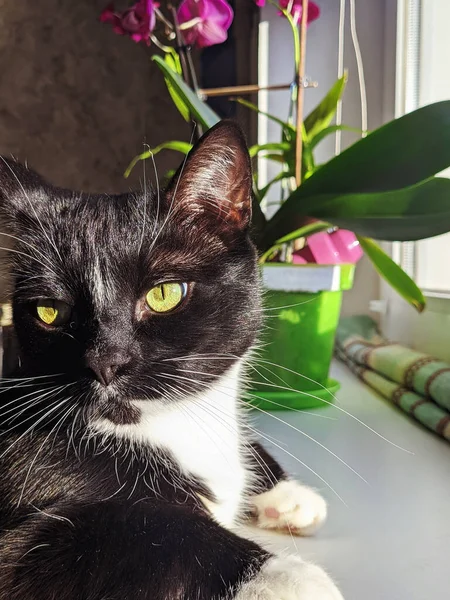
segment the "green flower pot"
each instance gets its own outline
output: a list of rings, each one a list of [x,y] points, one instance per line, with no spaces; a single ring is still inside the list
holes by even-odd
[[[301,409],[323,406],[333,401],[335,392],[339,389],[339,382],[328,377],[332,358],[335,336],[339,318],[343,291],[351,288],[353,283],[354,264],[334,265],[298,265],[270,264],[263,267],[262,272],[266,293],[265,298],[266,328],[262,338],[263,347],[258,353],[259,360],[253,364],[258,371],[252,371],[253,384],[250,393],[250,402],[266,410]]]

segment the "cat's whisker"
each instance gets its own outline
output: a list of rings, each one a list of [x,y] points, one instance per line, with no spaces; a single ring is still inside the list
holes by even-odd
[[[40,404],[45,400],[47,405],[38,411],[35,411],[33,415],[25,419],[19,424],[14,425],[9,429],[0,433],[0,435],[4,435],[28,421],[38,414],[46,410],[48,407],[49,396],[56,396],[66,389],[68,385],[52,389],[51,390],[22,404],[4,412],[1,416],[3,416],[14,411],[19,411],[11,417],[5,420],[5,422],[10,423],[14,422],[18,417],[32,408]],[[56,403],[59,400],[55,400]],[[22,407],[28,405],[24,408]]]
[[[4,452],[0,455],[0,459],[4,457],[15,445],[32,431],[41,423],[45,420],[60,407],[66,403],[68,399],[65,399],[58,403],[49,410],[41,417],[35,422],[28,429],[12,442]]]
[[[9,428],[10,429],[0,431],[0,435],[3,436],[13,431],[18,429],[20,427],[25,423],[31,420],[36,416],[43,413],[50,407],[54,406],[58,401],[57,399],[54,399],[48,402],[47,402],[45,406],[40,409],[35,411],[34,414],[24,419],[19,423],[17,423]],[[11,418],[6,420],[5,423],[12,423],[16,419],[18,415],[16,415]]]
[[[263,312],[267,312],[271,311],[282,310],[290,308],[292,308],[304,305],[318,300],[319,299],[318,295],[307,300],[300,302],[282,306],[268,307],[263,307]]]
[[[0,406],[0,416],[2,417],[7,414],[11,412],[19,409],[33,402],[39,403],[43,392],[49,392],[43,396],[43,397],[55,391],[55,386],[51,386],[50,390],[47,388],[44,389],[40,388],[18,398],[16,398],[5,404]],[[25,398],[36,395],[34,394],[41,394],[36,398],[32,398],[31,400],[24,402]],[[20,402],[19,406],[15,406],[14,408],[7,410],[3,410],[7,407]]]
[[[268,481],[272,483],[272,485],[276,485],[277,482],[275,478],[264,463],[259,457],[256,451],[252,447],[251,443],[250,443],[245,440],[244,439],[243,444],[246,450],[255,461],[267,477]],[[215,413],[214,410],[210,410],[204,405],[194,400],[194,404],[199,408],[203,410],[209,414],[214,418],[222,425],[234,434],[239,435],[240,431],[238,427],[233,427],[231,423],[226,421],[226,420]]]
[[[192,402],[199,408],[207,412],[217,420],[223,424],[228,430],[237,435],[239,435],[240,431],[238,426],[234,427],[232,426],[233,421],[230,422],[230,415],[228,415],[228,419],[227,421],[215,412],[216,407],[211,407],[211,411],[203,404],[192,398]],[[268,471],[266,465],[262,462],[250,443],[246,440],[241,440],[246,449],[255,460],[270,481],[275,485],[276,481],[273,477],[272,473]],[[173,391],[175,398],[177,398],[181,401],[180,408],[184,408],[183,403],[185,396],[178,390],[171,385],[167,384]],[[184,384],[182,388],[185,394],[191,394],[193,390],[191,390]],[[245,427],[245,424],[238,424]]]
[[[27,471],[21,491],[17,504],[17,507],[20,507],[29,477],[39,455],[49,439],[56,430],[55,436],[59,430],[57,430],[58,424],[60,428],[65,419],[70,413],[74,409],[73,404],[69,408],[51,429],[48,435],[44,439],[44,440],[37,451]],[[67,400],[67,402],[73,398],[69,397]],[[51,420],[53,420],[54,416]]]
[[[71,444],[74,451],[76,457],[79,458],[75,444],[75,429],[78,418],[79,420],[82,416],[82,409],[80,406],[76,411],[72,421],[72,425],[70,428],[70,432],[68,436],[68,442],[66,454],[66,458],[68,455]]]
[[[63,265],[63,260],[57,247],[54,241],[48,235],[41,221],[35,208],[34,204],[27,193],[22,183],[19,179],[15,172],[9,164],[4,158],[0,156],[0,158],[11,173],[19,185],[22,191],[24,196],[28,203],[44,235],[48,241],[54,249]]]
[[[32,260],[37,262],[40,266],[41,265],[41,261],[37,258],[31,255],[15,249],[1,246],[0,249],[1,250],[13,253],[14,254],[20,255],[24,257]]]
[[[42,252],[32,244],[23,239],[11,234],[4,232],[0,232],[0,236],[4,236],[15,240],[29,247],[33,250],[40,256],[43,258],[44,262],[49,269],[53,272],[53,264],[48,256]]]
[[[36,389],[36,383],[30,382],[23,382],[25,383],[18,382],[13,385],[3,386],[0,387],[0,395],[13,390],[23,390],[26,388],[32,388]],[[54,385],[52,382],[40,382],[40,389],[48,389],[48,387]],[[4,404],[0,403],[0,409],[8,405],[10,403]]]
[[[253,404],[252,404],[251,408],[263,413],[271,417],[281,423],[294,430],[322,448],[328,453],[335,458],[367,484],[370,485],[365,478],[352,467],[330,449],[320,442],[302,430],[299,429],[293,425]],[[182,380],[186,380],[195,383],[205,383],[183,377],[181,377]],[[220,388],[221,393],[225,389],[234,390],[221,385]],[[252,394],[252,397],[263,399],[260,397]],[[204,384],[207,388],[209,384]],[[175,376],[175,378],[179,378],[179,376]],[[232,394],[228,394],[226,395],[232,396]]]
[[[175,187],[173,193],[166,217],[161,225],[148,250],[148,254],[150,254],[155,246],[158,239],[167,224],[172,216],[175,205],[175,201],[179,186],[187,161],[188,155],[186,154],[183,160]],[[195,132],[196,125],[194,123],[193,133],[192,131],[190,142],[192,144]]]
[[[10,377],[1,377],[0,379],[0,383],[3,381],[27,381],[31,380],[49,378],[54,377],[58,377],[66,374],[62,373],[52,373],[52,374],[36,376],[24,377],[8,378]]]
[[[280,445],[275,442],[263,433],[259,432],[258,435],[273,445],[293,459],[300,464],[314,475],[326,485],[337,497],[345,506],[348,506],[341,496],[338,493],[328,482],[313,469],[294,455]],[[252,427],[246,424],[245,427],[252,431],[256,431]]]
[[[137,253],[140,254],[142,247],[145,234],[146,223],[147,219],[147,204],[148,200],[147,195],[147,188],[146,165],[146,160],[142,161],[143,171],[143,185],[144,199],[143,203],[144,205],[141,231],[141,235],[138,249]],[[147,146],[149,152],[154,162],[153,152],[151,153],[150,147],[144,143],[144,148]],[[158,178],[156,173],[156,169],[155,167],[156,180],[158,185]]]
[[[182,360],[228,360],[232,361],[241,360],[251,368],[255,368],[252,363],[264,363],[258,365],[264,367],[271,372],[265,365],[269,365],[281,369],[315,384],[323,390],[328,392],[333,399],[339,404],[339,400],[326,386],[315,380],[283,366],[263,359],[253,357],[249,359],[230,354],[228,355],[212,354],[206,353],[188,356],[164,359],[165,362],[170,362]],[[360,424],[365,428],[384,441],[400,450],[409,454],[414,454],[414,453],[390,440],[378,432],[363,421],[345,409],[330,401],[320,398],[323,403],[328,405],[336,410],[341,412]],[[302,395],[318,399],[313,394],[291,387],[285,387],[272,384],[275,387],[281,390],[296,392]]]
[[[327,486],[337,497],[346,507],[347,505],[343,499],[335,489],[321,476],[313,469],[294,455],[277,443],[272,440],[267,436],[261,432],[258,432],[257,430],[246,423],[243,423],[243,427],[254,433],[258,435],[282,451],[290,457],[295,460],[305,468],[313,474]],[[216,405],[215,409],[223,413]],[[198,382],[194,380],[195,383],[199,383]],[[227,393],[223,392],[225,395]]]
[[[190,385],[190,381],[186,381],[187,377],[180,381],[178,381],[176,375],[167,373],[162,373],[165,379],[176,381],[177,385],[181,389],[179,390],[171,386],[173,393],[168,395],[167,398],[174,399],[182,401],[186,401],[186,395],[189,396],[190,401],[195,401],[195,397],[199,390],[192,385]],[[229,394],[223,390],[228,390],[232,388],[222,388],[222,393],[226,396],[234,399],[234,394]],[[204,387],[209,389],[209,384],[204,382],[200,382]],[[276,442],[282,443],[279,439],[273,438]],[[247,412],[252,407],[246,406]],[[196,383],[200,383],[196,380],[190,380]],[[148,388],[153,392],[156,391],[152,388]],[[169,384],[164,383],[164,387]],[[246,426],[243,422],[242,426]]]
[[[252,404],[252,408],[272,418],[294,430],[313,442],[323,449],[328,453],[335,458],[351,471],[359,478],[365,483],[370,486],[369,482],[358,472],[339,456],[319,441],[300,429],[278,417],[272,413],[261,408],[254,404]],[[253,398],[264,399],[258,396],[252,395]]]
[[[385,437],[350,412],[334,403],[323,398],[319,399],[328,405],[345,414],[360,424],[384,441],[402,451],[412,455],[415,454]],[[335,395],[324,385],[306,376],[304,376],[286,367],[261,359],[257,359],[253,362],[268,364],[274,367],[279,368],[304,378],[308,381],[312,382],[329,393],[334,400],[339,403],[339,401]],[[313,394],[288,386],[280,386],[276,384],[272,384],[271,386],[281,390],[295,392],[308,397],[316,398]]]
[[[311,412],[305,409],[298,409],[290,408],[289,410],[300,413],[306,415],[312,416],[316,418],[320,418],[328,420],[336,421],[336,418],[325,415],[315,412]],[[184,369],[177,369],[183,373],[197,374],[211,377],[211,381],[214,381],[215,376],[209,373],[203,372],[196,370]],[[245,382],[250,384],[253,383],[257,383],[249,380],[248,377],[245,377]],[[243,392],[244,394],[248,394],[248,392],[244,387]],[[321,400],[321,398],[316,396],[312,397],[318,400]],[[263,377],[268,381],[268,378]],[[284,405],[279,404],[280,407]]]
[[[159,219],[161,207],[161,194],[159,180],[156,163],[153,153],[151,153],[151,158],[154,171],[155,175],[156,186],[157,192],[157,204],[155,222],[154,226],[152,229],[152,237],[154,236]],[[150,147],[149,150],[150,152]]]

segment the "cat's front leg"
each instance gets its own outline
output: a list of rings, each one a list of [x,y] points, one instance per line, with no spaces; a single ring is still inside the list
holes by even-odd
[[[252,448],[252,465],[256,475],[259,493],[250,496],[249,502],[258,526],[264,529],[282,530],[295,535],[309,536],[315,533],[325,521],[327,516],[327,506],[325,500],[314,490],[288,477],[282,468],[264,448],[258,443],[253,443]]]

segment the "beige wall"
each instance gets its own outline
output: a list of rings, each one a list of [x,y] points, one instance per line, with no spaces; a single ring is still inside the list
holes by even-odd
[[[124,169],[135,154],[141,151],[143,140],[153,146],[169,137],[188,137],[189,129],[173,107],[159,72],[150,62],[151,49],[115,35],[110,28],[99,23],[98,16],[108,0],[19,0],[0,0],[0,153],[13,155],[38,170],[55,184],[91,191],[122,191],[139,184],[142,168],[137,170],[131,183],[122,178]],[[158,170],[163,171],[178,161],[178,156],[168,153],[157,158]]]

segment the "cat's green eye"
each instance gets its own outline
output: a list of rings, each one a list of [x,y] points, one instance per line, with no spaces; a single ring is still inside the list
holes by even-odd
[[[57,300],[45,299],[37,301],[36,308],[37,317],[46,325],[58,326],[64,324],[70,319],[71,313],[71,307],[64,302]]]
[[[156,313],[167,313],[177,308],[183,301],[187,295],[188,285],[183,282],[169,282],[167,283],[162,283],[152,288],[146,295],[146,303],[151,310]]]

